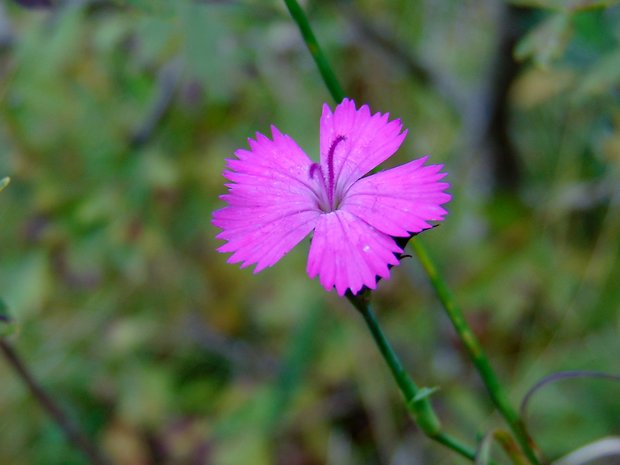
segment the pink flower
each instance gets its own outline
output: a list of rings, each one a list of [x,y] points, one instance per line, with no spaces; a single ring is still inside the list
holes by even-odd
[[[242,268],[256,263],[254,274],[275,264],[313,230],[307,268],[310,278],[318,276],[324,288],[330,291],[334,286],[341,297],[348,290],[355,294],[365,286],[372,289],[376,287],[377,277],[388,278],[390,266],[399,264],[398,256],[402,251],[393,237],[406,237],[432,227],[428,222],[442,220],[447,212],[440,206],[450,200],[451,196],[443,191],[450,185],[440,181],[446,174],[440,172],[442,165],[425,165],[426,157],[365,177],[369,172],[396,152],[406,135],[399,120],[388,121],[388,114],[372,114],[366,104],[357,110],[353,101],[346,99],[333,112],[324,104],[320,124],[320,163],[313,162],[288,135],[284,135],[272,126],[272,140],[258,132],[255,140],[249,139],[250,150],[239,149],[235,153],[237,159],[227,159],[228,168],[223,174],[229,181],[227,194],[220,197],[229,205],[213,213],[213,224],[222,230],[216,238],[227,241],[217,251],[232,254],[228,263],[242,262]]]

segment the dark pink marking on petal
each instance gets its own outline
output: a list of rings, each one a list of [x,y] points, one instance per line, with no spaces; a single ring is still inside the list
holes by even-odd
[[[330,164],[329,160],[330,148],[337,136],[343,136],[347,140],[344,150],[340,150],[337,156],[333,154],[332,167],[333,171],[336,197],[342,195],[348,188],[352,184],[395,153],[402,143],[407,133],[402,127],[400,120],[388,121],[388,115],[379,113],[371,114],[369,107],[364,105],[357,109],[354,102],[346,98],[335,109],[333,114],[328,105],[324,104],[320,125],[321,166],[326,167]]]
[[[338,144],[346,140],[346,137],[342,135],[338,135],[333,141],[330,146],[327,158],[328,176],[328,183],[327,190],[330,212],[335,208],[334,199],[335,190],[334,179],[334,155],[336,148]]]

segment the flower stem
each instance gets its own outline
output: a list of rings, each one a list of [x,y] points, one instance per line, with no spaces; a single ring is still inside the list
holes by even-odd
[[[296,0],[284,0],[292,18],[297,24],[306,45],[315,62],[326,85],[334,100],[338,103],[342,101],[346,96],[330,64],[322,50],[317,40],[306,16],[303,10]]]
[[[408,409],[420,429],[430,438],[471,460],[475,459],[475,452],[452,437],[441,431],[441,424],[428,398],[405,371],[399,359],[382,330],[370,305],[366,296],[348,293],[347,297],[363,317],[382,356],[389,368],[405,400]]]
[[[439,274],[434,264],[422,245],[414,239],[413,246],[420,259],[439,298],[467,350],[487,389],[493,402],[504,417],[524,452],[533,465],[540,465],[540,461],[535,453],[536,447],[533,441],[529,436],[518,414],[512,407],[480,344],[466,322],[461,311],[456,305],[444,280]],[[340,102],[345,95],[326,57],[319,46],[308,20],[304,12],[296,0],[284,0],[292,17],[296,21],[305,42],[317,65],[325,83],[335,101]],[[416,388],[413,382],[404,380],[401,375],[402,369],[398,364],[392,365],[393,360],[389,354],[394,352],[382,347],[381,341],[385,339],[380,332],[375,334],[372,323],[374,317],[369,320],[365,312],[358,307],[352,300],[353,304],[362,312],[388,364],[404,395],[408,399],[407,393]]]
[[[466,321],[462,312],[456,303],[444,279],[439,273],[437,268],[431,259],[425,248],[420,241],[415,238],[410,242],[430,280],[433,287],[467,352],[478,372],[493,402],[508,424],[522,449],[532,464],[539,465],[540,461],[536,452],[537,448],[516,411],[512,406],[481,345]]]
[[[65,434],[67,438],[76,448],[82,452],[92,465],[112,465],[94,443],[73,423],[65,413],[44,390],[37,382],[24,363],[12,347],[4,339],[0,338],[0,350],[11,367],[28,388],[33,396],[40,405]]]

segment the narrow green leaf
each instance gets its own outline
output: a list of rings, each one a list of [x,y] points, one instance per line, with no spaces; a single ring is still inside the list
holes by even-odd
[[[422,387],[414,397],[412,401],[416,402],[420,401],[429,397],[440,389],[441,388],[434,386],[436,387]]]
[[[494,437],[494,432],[492,431],[484,435],[483,439],[479,444],[476,453],[475,465],[489,465],[491,457],[491,448]]]

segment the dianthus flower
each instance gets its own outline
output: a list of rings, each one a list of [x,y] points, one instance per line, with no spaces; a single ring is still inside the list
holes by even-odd
[[[217,251],[232,254],[228,263],[242,262],[242,268],[256,263],[254,274],[275,264],[313,230],[306,273],[312,278],[318,276],[323,288],[330,290],[335,287],[340,296],[348,290],[355,294],[365,286],[372,289],[376,287],[377,277],[388,278],[390,267],[398,264],[402,251],[394,237],[408,237],[432,226],[427,222],[442,220],[447,212],[440,206],[450,200],[450,195],[444,192],[448,184],[440,181],[446,174],[440,172],[442,165],[424,165],[428,156],[366,177],[369,172],[396,152],[406,135],[399,120],[388,121],[388,114],[372,114],[366,104],[357,110],[353,101],[346,99],[332,111],[324,104],[320,124],[320,163],[313,162],[300,148],[292,138],[272,126],[272,140],[258,132],[255,140],[249,139],[249,150],[239,149],[235,153],[237,159],[228,159],[224,177],[228,179],[228,193],[220,197],[228,205],[213,213],[213,224],[222,230],[216,238],[227,241]]]

